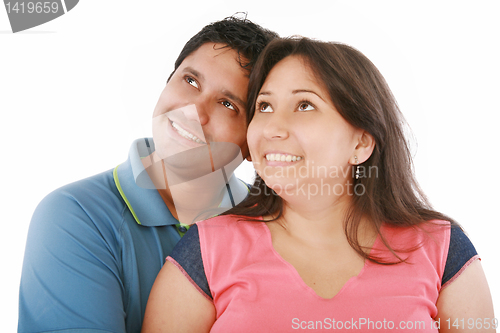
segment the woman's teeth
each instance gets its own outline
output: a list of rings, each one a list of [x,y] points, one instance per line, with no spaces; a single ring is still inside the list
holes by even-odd
[[[301,156],[289,155],[285,154],[281,154],[277,153],[279,154],[268,154],[265,156],[267,161],[272,161],[291,162],[299,161],[303,158]]]
[[[201,144],[205,144],[205,142],[204,142],[194,135],[188,132],[175,123],[176,122],[171,121],[172,127],[183,137],[187,139]]]

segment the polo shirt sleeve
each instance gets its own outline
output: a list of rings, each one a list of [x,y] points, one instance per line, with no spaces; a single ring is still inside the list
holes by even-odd
[[[29,229],[20,287],[18,332],[48,332],[57,331],[58,333],[125,332],[125,314],[122,297],[123,285],[121,279],[118,248],[109,230],[109,224],[96,222],[91,216],[106,216],[105,210],[89,213],[88,208],[93,193],[88,193],[82,198],[76,199],[75,192],[62,188],[48,195],[39,205],[35,211]]]

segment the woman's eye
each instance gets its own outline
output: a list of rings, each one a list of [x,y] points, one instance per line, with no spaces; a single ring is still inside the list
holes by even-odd
[[[315,109],[311,104],[306,102],[303,102],[299,104],[298,109],[300,111],[311,111]]]
[[[260,103],[259,106],[259,111],[262,112],[273,112],[272,108],[271,107],[268,103]]]
[[[197,81],[191,77],[187,76],[189,77],[186,77],[186,82],[191,85],[195,87],[195,88],[199,88]]]
[[[233,104],[228,101],[224,101],[220,103],[222,104],[222,105],[231,110],[236,111],[235,106],[234,108]]]

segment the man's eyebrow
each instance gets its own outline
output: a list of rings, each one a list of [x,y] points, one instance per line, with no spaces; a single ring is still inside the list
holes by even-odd
[[[246,107],[246,103],[240,98],[229,91],[225,90],[223,90],[222,93],[223,95],[241,105],[244,107]]]
[[[204,81],[204,76],[198,71],[191,67],[188,66],[183,69],[183,72],[187,72],[190,73],[194,76],[200,80]]]

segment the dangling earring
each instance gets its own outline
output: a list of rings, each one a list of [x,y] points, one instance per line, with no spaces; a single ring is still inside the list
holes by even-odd
[[[360,171],[358,163],[358,159],[356,155],[354,156],[355,160],[355,164],[358,166],[356,166],[355,179],[359,179],[360,177]]]

